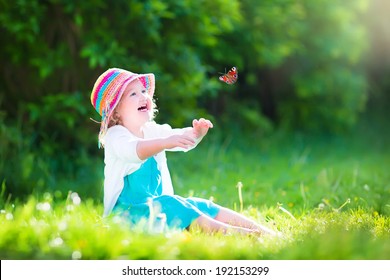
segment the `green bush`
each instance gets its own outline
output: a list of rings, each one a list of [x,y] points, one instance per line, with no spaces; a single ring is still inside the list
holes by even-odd
[[[97,156],[97,138],[92,136],[97,134],[98,126],[94,125],[88,130],[79,128],[86,127],[87,121],[93,124],[87,117],[87,112],[80,93],[75,93],[71,95],[65,94],[44,97],[42,101],[36,104],[32,103],[27,104],[19,119],[13,122],[4,120],[6,113],[2,113],[0,125],[0,180],[6,185],[6,192],[22,199],[32,193],[38,193],[49,190],[53,192],[62,191],[65,196],[69,190],[77,191],[86,196],[100,193],[102,184],[102,168],[101,154]],[[90,130],[96,127],[95,133]]]

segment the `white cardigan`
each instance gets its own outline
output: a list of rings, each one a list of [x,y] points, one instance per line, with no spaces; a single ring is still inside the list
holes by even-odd
[[[104,161],[105,165],[104,172],[104,217],[110,214],[124,186],[124,177],[134,172],[139,169],[141,165],[145,160],[140,159],[136,151],[137,144],[140,139],[123,126],[117,125],[108,129],[104,139]],[[182,134],[186,131],[192,129],[192,127],[177,129],[173,129],[167,124],[161,125],[154,122],[147,122],[143,128],[144,135],[144,139],[163,138],[178,134]],[[169,195],[174,195],[171,177],[168,169],[165,151],[162,151],[154,156],[157,162],[162,178],[162,194]],[[187,151],[191,149],[176,148],[168,151]],[[197,138],[196,144],[193,148],[202,140]]]

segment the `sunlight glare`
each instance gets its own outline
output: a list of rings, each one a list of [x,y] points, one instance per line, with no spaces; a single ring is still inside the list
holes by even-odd
[[[78,194],[79,193],[74,192],[71,194],[71,198],[74,205],[80,205],[81,201],[81,199]]]
[[[76,250],[77,251],[73,251],[72,254],[72,259],[74,260],[78,260],[82,258],[82,254],[81,252]]]
[[[62,238],[58,237],[54,238],[56,239],[51,240],[49,244],[50,244],[51,247],[58,247],[62,245],[64,244],[62,243],[64,243]]]
[[[44,211],[45,212],[50,211],[51,207],[50,203],[46,202],[42,203],[38,203],[36,206],[36,209],[40,211]]]

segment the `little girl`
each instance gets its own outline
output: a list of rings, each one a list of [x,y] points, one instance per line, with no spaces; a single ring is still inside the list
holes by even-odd
[[[153,213],[151,209],[165,214],[167,227],[171,228],[188,229],[196,226],[207,232],[233,232],[258,235],[265,234],[276,235],[273,231],[252,221],[239,213],[220,206],[208,200],[194,197],[184,198],[174,194],[172,183],[166,160],[165,151],[188,151],[196,146],[213,126],[210,121],[202,118],[193,120],[192,127],[173,129],[168,124],[160,125],[153,121],[157,109],[153,100],[155,88],[155,78],[153,74],[137,74],[122,69],[112,68],[104,72],[96,81],[92,91],[91,98],[92,105],[102,117],[99,139],[99,145],[103,146],[105,151],[104,188],[104,216],[114,213],[118,213],[126,216],[133,225],[144,219],[148,219]]]

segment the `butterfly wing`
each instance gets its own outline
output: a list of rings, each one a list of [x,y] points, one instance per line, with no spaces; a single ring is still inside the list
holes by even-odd
[[[237,81],[238,77],[238,71],[236,67],[232,67],[227,73],[219,77],[219,81],[220,80],[228,84],[233,84]]]

